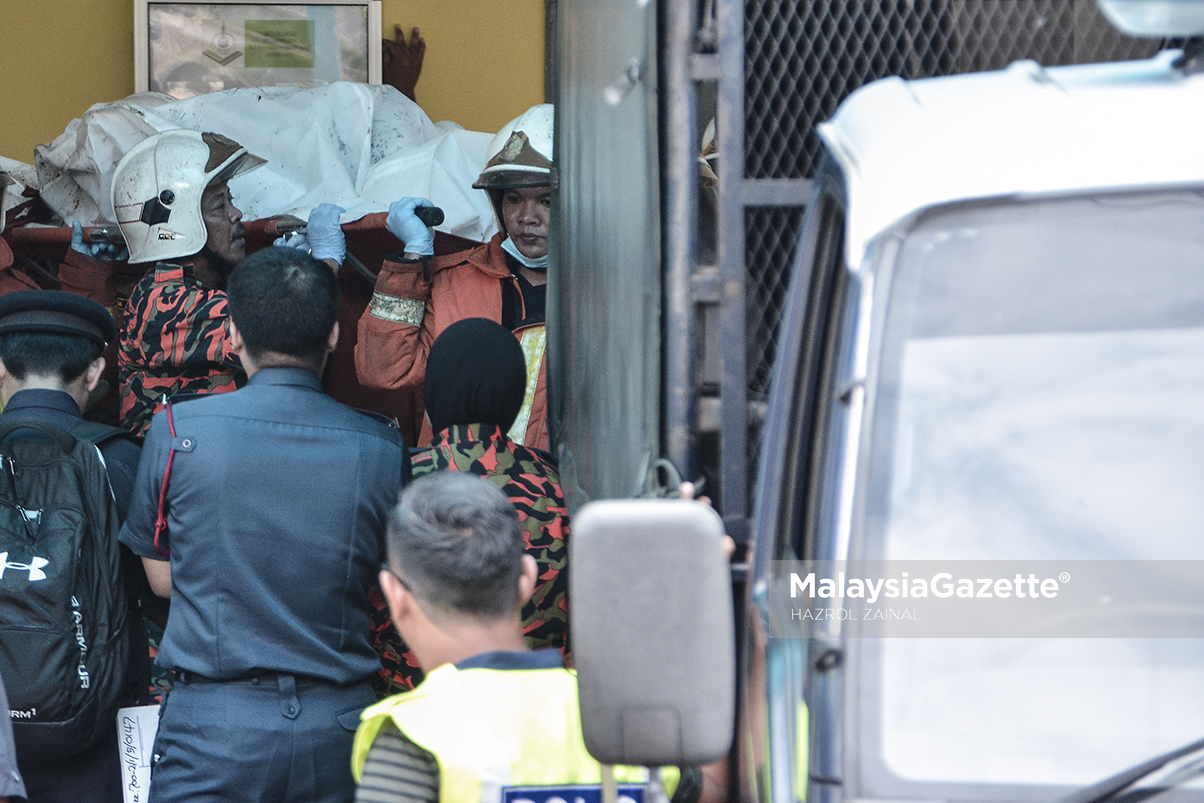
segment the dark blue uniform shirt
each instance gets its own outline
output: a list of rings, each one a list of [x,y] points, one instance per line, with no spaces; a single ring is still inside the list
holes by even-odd
[[[172,405],[176,436],[172,439],[165,412],[156,413],[145,443],[129,517],[119,537],[138,555],[164,560],[154,547],[154,522],[170,444],[177,447],[168,488],[168,533],[159,546],[170,549],[172,570],[171,612],[157,661],[161,666],[225,681],[271,672],[308,676],[346,685],[363,679],[381,668],[371,643],[368,595],[383,560],[385,521],[409,472],[409,456],[399,432],[381,421],[339,403],[324,394],[317,375],[299,368],[266,368],[256,372],[244,389]]]

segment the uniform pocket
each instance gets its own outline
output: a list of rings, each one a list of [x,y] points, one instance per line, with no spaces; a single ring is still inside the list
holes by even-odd
[[[354,732],[357,730],[361,720],[361,715],[363,708],[358,707],[336,715],[336,719],[342,727],[349,731]]]

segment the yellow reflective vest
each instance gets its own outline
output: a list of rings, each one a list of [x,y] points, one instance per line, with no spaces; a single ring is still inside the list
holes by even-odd
[[[576,673],[563,667],[531,669],[458,668],[448,663],[432,671],[415,690],[392,696],[365,710],[355,738],[352,760],[354,778],[360,782],[369,748],[384,724],[391,719],[407,739],[431,753],[439,765],[439,803],[539,803],[559,798],[566,803],[600,800],[601,766],[587,753],[581,732]],[[641,767],[615,766],[621,796],[640,801],[648,770]],[[668,795],[673,793],[679,774],[675,767],[661,770]]]

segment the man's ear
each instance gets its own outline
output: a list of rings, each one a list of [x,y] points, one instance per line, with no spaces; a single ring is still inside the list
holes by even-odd
[[[520,606],[524,605],[533,595],[538,577],[538,565],[534,557],[524,553],[522,561],[522,567],[519,582],[519,602]]]
[[[232,319],[228,319],[228,335],[232,351],[241,357],[245,351],[245,343],[240,332]]]
[[[89,392],[93,391],[99,383],[102,374],[106,365],[106,360],[102,355],[93,360],[89,365],[84,374],[85,380],[85,389]]]
[[[328,338],[326,350],[328,354],[333,352],[336,349],[338,342],[340,330],[338,321],[336,321],[333,326]]]
[[[408,592],[393,573],[387,569],[381,569],[378,578],[382,593],[389,609],[392,619],[395,624],[405,616],[413,602],[412,598]]]

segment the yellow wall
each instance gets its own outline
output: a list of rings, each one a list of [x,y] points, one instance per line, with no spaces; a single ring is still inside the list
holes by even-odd
[[[391,36],[395,22],[407,29],[418,25],[427,43],[423,74],[415,93],[419,103],[434,120],[452,120],[472,130],[494,131],[532,105],[544,102],[544,0],[383,0],[383,29]]]
[[[69,122],[95,103],[119,99],[133,92],[133,0],[0,0],[0,155],[32,164],[34,146],[57,137]],[[383,0],[383,28],[391,37],[394,24],[420,27],[428,44],[423,73],[416,91],[418,101],[434,120],[451,119],[472,130],[494,131],[529,106],[543,101],[544,1],[537,0]]]
[[[32,164],[34,145],[57,137],[72,118],[79,116],[93,103],[118,99],[133,91],[132,45],[133,11],[132,0],[0,0],[0,155]]]

